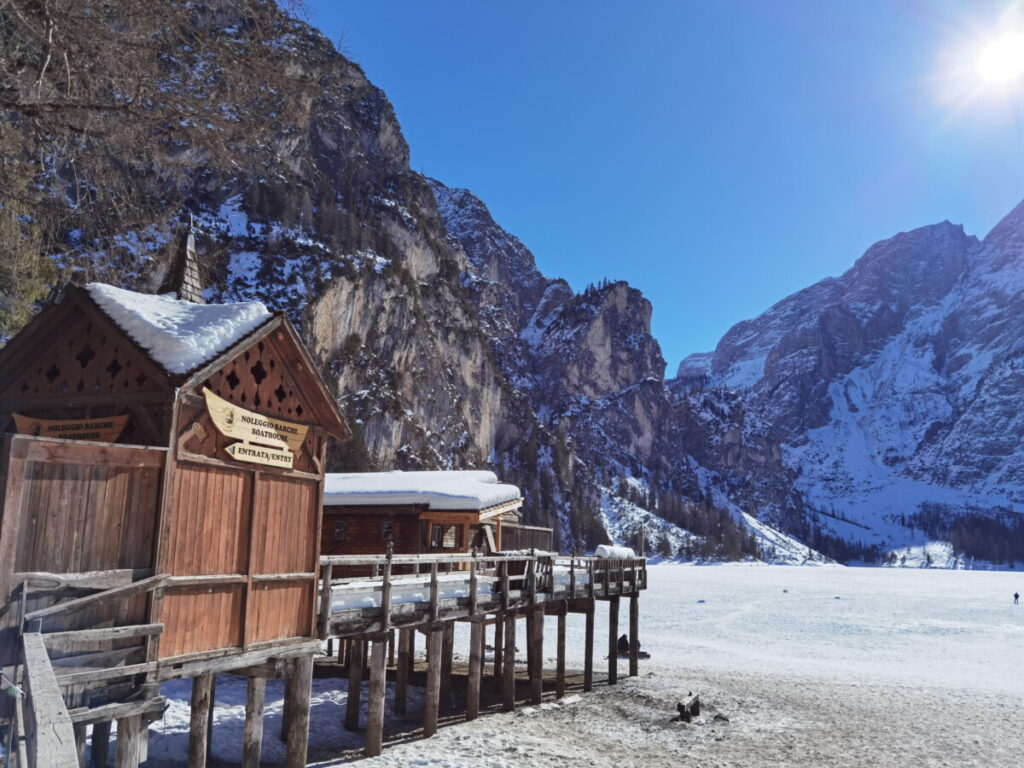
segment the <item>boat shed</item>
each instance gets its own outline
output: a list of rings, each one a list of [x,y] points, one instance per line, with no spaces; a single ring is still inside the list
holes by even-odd
[[[136,715],[160,709],[157,696],[150,711],[139,706],[161,680],[291,659],[311,668],[316,643],[315,611],[326,440],[346,440],[350,433],[335,401],[287,318],[255,301],[217,305],[129,291],[95,282],[84,287],[70,286],[0,351],[0,632],[0,664],[24,662],[30,646],[49,649],[46,663],[72,667],[76,674],[57,678],[65,705],[79,713],[75,724],[125,718],[130,732]],[[289,766],[305,758],[306,734],[297,733]]]
[[[523,499],[518,487],[500,482],[493,472],[482,470],[425,471],[342,474],[329,473],[325,478],[324,523],[321,550],[324,555],[383,554],[390,542],[394,554],[466,554],[474,550],[486,554],[501,550],[505,531],[510,527],[518,527]]]

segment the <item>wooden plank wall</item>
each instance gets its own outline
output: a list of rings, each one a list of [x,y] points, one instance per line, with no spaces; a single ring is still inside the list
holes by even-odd
[[[0,551],[7,551],[13,537],[13,561],[0,564],[8,572],[2,583],[9,583],[10,573],[33,571],[61,573],[131,568],[152,568],[154,540],[162,470],[167,451],[125,446],[54,440],[18,436],[10,439],[18,443],[23,457],[11,471],[19,476],[20,489],[6,501],[0,533]],[[143,595],[114,601],[65,616],[47,620],[47,631],[145,622],[148,597]],[[28,611],[52,604],[57,598],[46,594],[29,600]],[[4,635],[0,661],[10,664],[12,639]],[[4,625],[11,629],[16,623],[16,611],[9,610],[4,616]]]
[[[166,526],[166,539],[162,549],[160,570],[174,577],[210,576],[243,576],[248,570],[251,503],[251,472],[246,470],[184,463],[179,462],[174,471],[173,501]],[[166,627],[159,648],[162,658],[243,645],[243,611],[245,600],[245,584],[236,579],[234,583],[211,584],[202,586],[169,586],[165,589],[160,611],[160,619]]]
[[[256,486],[250,575],[295,574],[309,574],[304,577],[272,582],[251,582],[246,632],[247,644],[284,638],[309,636],[315,599],[319,559],[317,536],[317,524],[320,511],[319,482],[260,472]]]

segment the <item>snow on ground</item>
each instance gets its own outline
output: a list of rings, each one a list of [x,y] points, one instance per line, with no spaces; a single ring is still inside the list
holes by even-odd
[[[649,567],[649,589],[640,599],[641,643],[653,658],[641,662],[640,676],[606,687],[603,640],[607,635],[607,607],[599,603],[597,617],[597,683],[593,692],[507,714],[488,714],[471,723],[453,722],[428,741],[407,737],[420,721],[421,691],[411,689],[410,714],[402,719],[387,713],[386,733],[407,733],[365,766],[597,766],[800,766],[977,766],[1009,768],[1021,765],[1024,741],[1018,717],[1024,702],[1024,605],[1013,606],[1012,594],[1024,585],[1024,576],[1007,572],[849,568],[797,568],[755,565],[699,566],[665,564]],[[335,766],[357,758],[362,736],[343,732],[344,681],[314,680],[310,759],[316,765]],[[184,765],[187,745],[189,683],[175,682],[163,686],[172,703],[163,721],[151,726],[151,764]],[[214,756],[228,766],[240,760],[245,682],[222,674],[218,679]],[[284,748],[278,740],[282,685],[270,682],[263,756],[265,766],[283,764]],[[704,711],[694,724],[672,723],[676,701],[691,690],[700,694]],[[568,665],[582,668],[583,617],[568,616]],[[556,621],[545,621],[546,667],[553,667]],[[469,627],[457,624],[456,653],[465,660]],[[519,626],[518,648],[525,648],[525,627]],[[627,624],[624,602],[620,627]]]

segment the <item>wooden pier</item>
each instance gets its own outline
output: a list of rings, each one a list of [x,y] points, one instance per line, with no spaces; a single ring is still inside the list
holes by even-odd
[[[454,621],[471,623],[465,719],[473,720],[479,713],[486,626],[493,626],[493,675],[500,680],[504,710],[511,711],[516,707],[515,651],[516,620],[525,619],[527,626],[528,703],[537,704],[542,699],[545,616],[552,616],[557,623],[555,686],[557,698],[565,693],[565,628],[568,614],[582,614],[585,622],[584,691],[593,689],[594,617],[598,600],[608,603],[610,617],[607,650],[609,684],[618,680],[618,612],[621,598],[630,600],[628,674],[635,676],[638,670],[639,595],[647,586],[646,559],[612,559],[541,554],[515,555],[326,556],[322,558],[318,621],[321,638],[339,642],[338,658],[346,663],[349,689],[346,729],[358,730],[360,690],[369,670],[369,708],[365,730],[365,754],[372,756],[382,752],[385,702],[385,680],[388,654],[397,647],[393,706],[396,712],[405,713],[417,631],[425,635],[427,663],[422,735],[428,737],[436,733],[442,700],[450,683]],[[333,579],[335,568],[347,573],[363,568],[368,576]]]

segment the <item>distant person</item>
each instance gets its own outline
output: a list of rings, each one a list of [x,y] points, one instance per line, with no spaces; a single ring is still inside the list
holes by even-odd
[[[1014,605],[1019,604],[1019,597],[1020,597],[1019,593],[1015,592],[1014,595]]]
[[[628,654],[630,649],[630,645],[628,637],[625,633],[618,638],[617,645],[618,652],[620,655],[624,655]]]

